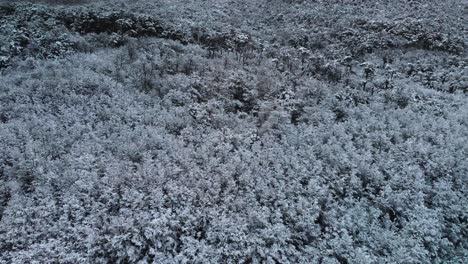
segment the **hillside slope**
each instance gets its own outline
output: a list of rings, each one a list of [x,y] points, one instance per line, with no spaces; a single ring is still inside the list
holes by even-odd
[[[67,1],[19,1],[0,4],[0,253],[0,263],[468,263],[468,190],[468,79],[466,2],[462,1],[249,1],[129,1],[106,0],[93,2],[72,1],[73,5],[57,5]]]

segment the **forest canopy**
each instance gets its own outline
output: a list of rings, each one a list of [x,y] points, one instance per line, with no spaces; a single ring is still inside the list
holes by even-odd
[[[0,1],[0,263],[408,263],[468,263],[468,75],[466,1],[426,1],[305,1],[149,0],[127,1],[46,0],[42,1]]]

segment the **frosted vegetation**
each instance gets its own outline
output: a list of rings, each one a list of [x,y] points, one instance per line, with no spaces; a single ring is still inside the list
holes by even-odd
[[[466,1],[248,1],[83,1],[51,0],[0,4],[0,263],[427,263],[468,263],[468,192],[468,78]]]

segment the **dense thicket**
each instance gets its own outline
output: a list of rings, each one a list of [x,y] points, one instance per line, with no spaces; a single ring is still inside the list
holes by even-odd
[[[460,1],[255,1],[125,1],[110,0],[76,6],[24,4],[0,4],[0,263],[431,263],[466,263],[468,259],[467,201],[468,152],[468,63],[466,53],[466,21],[462,17],[467,4]]]

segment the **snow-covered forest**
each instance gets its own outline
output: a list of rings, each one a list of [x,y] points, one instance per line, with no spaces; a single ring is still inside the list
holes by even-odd
[[[463,0],[250,0],[59,0],[25,1],[0,0],[0,263],[307,263],[327,264],[434,263],[468,263],[468,3]]]

